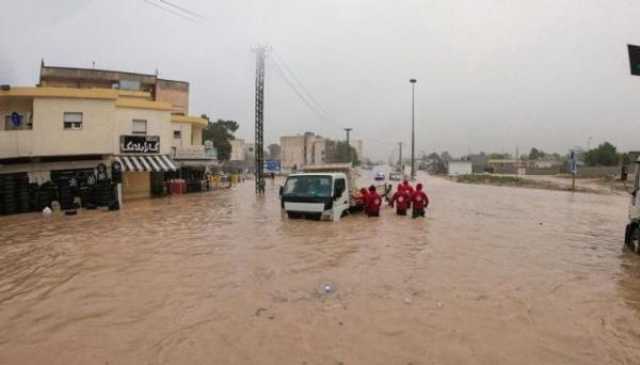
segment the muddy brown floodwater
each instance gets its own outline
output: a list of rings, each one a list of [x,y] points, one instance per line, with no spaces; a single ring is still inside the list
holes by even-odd
[[[251,181],[232,190],[131,203],[119,213],[84,211],[76,217],[27,215],[0,218],[0,364],[634,364],[640,364],[640,258],[621,249],[628,200],[621,196],[458,184],[441,179],[423,177],[433,202],[425,221],[396,216],[387,208],[380,219],[351,215],[338,223],[281,219],[276,186],[269,181],[266,198],[255,200]]]

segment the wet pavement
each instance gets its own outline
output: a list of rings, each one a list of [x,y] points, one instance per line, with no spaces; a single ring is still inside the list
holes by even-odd
[[[628,198],[621,196],[459,184],[436,178],[423,178],[433,202],[425,221],[396,216],[386,208],[381,218],[347,217],[338,223],[282,219],[275,185],[268,181],[266,198],[255,200],[252,181],[226,191],[136,202],[117,212],[82,211],[78,216],[42,217],[36,214],[0,218],[0,364],[640,364],[640,257],[621,250]]]

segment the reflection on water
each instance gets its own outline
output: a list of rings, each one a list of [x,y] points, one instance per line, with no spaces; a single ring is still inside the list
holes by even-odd
[[[282,219],[279,209],[277,184],[267,181],[267,196],[255,199],[250,181],[234,190],[131,203],[119,212],[84,211],[76,217],[27,215],[0,218],[0,364],[153,364],[166,363],[379,364],[466,363],[571,364],[640,363],[640,258],[621,251],[627,199],[613,196],[457,184],[429,177],[425,184],[433,202],[426,221],[396,216],[387,208],[380,219],[353,215],[337,223]]]

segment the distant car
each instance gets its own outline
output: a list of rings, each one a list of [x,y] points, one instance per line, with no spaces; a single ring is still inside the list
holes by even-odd
[[[389,180],[394,181],[398,181],[402,180],[402,175],[399,173],[390,173],[389,176]]]
[[[374,178],[374,180],[378,181],[382,181],[385,180],[385,174],[381,172],[380,172],[376,173],[376,174]]]

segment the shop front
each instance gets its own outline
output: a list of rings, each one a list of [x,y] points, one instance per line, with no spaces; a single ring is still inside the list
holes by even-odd
[[[167,155],[160,154],[160,136],[134,135],[124,135],[120,137],[120,154],[113,157],[114,161],[119,163],[122,168],[122,196],[123,200],[129,200],[141,198],[148,198],[152,196],[163,196],[166,192],[165,185],[165,181],[175,176],[178,169],[173,160]]]

